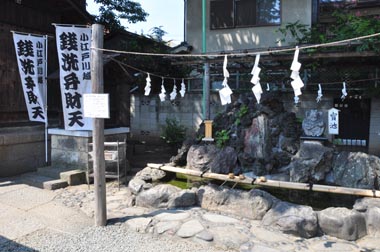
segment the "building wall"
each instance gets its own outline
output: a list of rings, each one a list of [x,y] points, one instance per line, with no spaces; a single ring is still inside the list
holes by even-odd
[[[275,32],[280,26],[253,27],[230,29],[226,29],[210,30],[210,0],[207,0],[206,36],[207,40],[207,52],[216,52],[234,50],[239,50],[259,48],[264,48],[276,46],[283,46],[284,44],[280,42],[276,43],[282,36],[281,34]],[[202,1],[198,0],[187,0],[187,4],[186,41],[194,48],[192,53],[200,53],[202,50]],[[301,24],[311,25],[312,11],[312,0],[282,0],[282,11],[281,15],[282,25],[295,22],[299,20]],[[291,41],[289,37],[287,42]]]
[[[0,177],[7,177],[27,172],[34,171],[39,167],[45,166],[45,142],[44,125],[40,126],[35,126],[2,128],[0,132]],[[49,151],[50,149],[50,140],[47,143]],[[48,157],[50,157],[50,153],[48,153]]]
[[[202,94],[186,94],[184,98],[177,98],[174,103],[168,100],[164,102],[160,102],[158,95],[150,97],[135,95],[131,95],[131,124],[130,128],[131,132],[131,138],[135,140],[146,141],[153,141],[159,139],[162,128],[166,123],[166,118],[175,118],[188,129],[187,134],[192,135],[198,130],[199,126],[202,122]],[[211,118],[214,118],[217,113],[225,110],[225,107],[221,106],[218,94],[213,93],[210,97],[211,104],[210,108]]]

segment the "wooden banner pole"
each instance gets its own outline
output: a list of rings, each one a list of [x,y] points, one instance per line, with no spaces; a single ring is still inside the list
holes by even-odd
[[[94,181],[95,203],[95,226],[105,226],[107,221],[106,210],[106,191],[105,170],[104,147],[104,118],[93,118],[93,155]],[[103,52],[100,50],[92,49],[91,54],[91,71],[92,93],[104,93],[103,70]],[[94,24],[92,27],[92,48],[103,48],[103,26],[99,24]]]

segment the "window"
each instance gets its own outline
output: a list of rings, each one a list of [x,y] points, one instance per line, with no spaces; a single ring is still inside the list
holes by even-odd
[[[215,29],[239,27],[252,26],[275,25],[279,25],[281,22],[281,0],[211,0],[210,5],[210,15],[211,29]]]

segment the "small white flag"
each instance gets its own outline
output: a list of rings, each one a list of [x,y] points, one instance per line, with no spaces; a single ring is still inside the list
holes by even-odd
[[[321,84],[318,84],[319,88],[317,93],[317,97],[316,100],[318,104],[320,102],[323,95],[322,92]]]
[[[260,103],[261,95],[263,92],[262,87],[261,89],[261,84],[259,83],[255,85],[254,86],[252,89],[253,94],[254,94],[258,104]]]
[[[269,83],[267,83],[267,87],[266,91],[270,91],[270,87]]]
[[[341,99],[344,100],[345,99],[347,95],[346,84],[347,83],[343,82],[342,94]]]
[[[166,93],[166,91],[164,85],[164,78],[162,78],[161,93],[160,92],[159,97],[161,102],[165,101]]]
[[[175,100],[175,99],[177,95],[177,89],[176,85],[175,80],[174,78],[174,83],[172,92],[170,94],[170,100]]]
[[[146,79],[146,85],[144,89],[145,91],[144,95],[146,96],[150,96],[149,95],[151,91],[151,82],[150,75],[148,72],[148,75]]]
[[[183,96],[184,98],[184,96],[186,92],[186,87],[184,81],[184,79],[182,79],[181,88],[179,92],[180,92],[182,98]]]
[[[227,77],[231,77],[229,75],[229,73],[227,69],[227,56],[226,54],[224,58],[223,69],[223,74],[225,78]]]
[[[227,82],[227,78],[224,78],[223,85],[222,83],[223,87],[220,91],[219,89],[220,100],[221,98],[221,104],[224,105],[231,103],[231,94],[233,93],[229,86],[228,86]]]

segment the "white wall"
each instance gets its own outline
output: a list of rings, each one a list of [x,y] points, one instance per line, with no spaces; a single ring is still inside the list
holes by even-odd
[[[207,52],[216,52],[234,50],[239,50],[259,48],[264,48],[278,46],[282,46],[283,44],[275,42],[282,38],[282,34],[274,32],[281,26],[251,27],[246,28],[226,29],[210,30],[210,0],[207,0],[207,22],[206,26],[207,44]],[[194,47],[193,53],[200,53],[202,50],[202,0],[187,0],[187,15],[188,19],[186,25],[187,42]],[[298,20],[302,23],[311,26],[312,0],[282,0],[282,24],[292,23]]]

